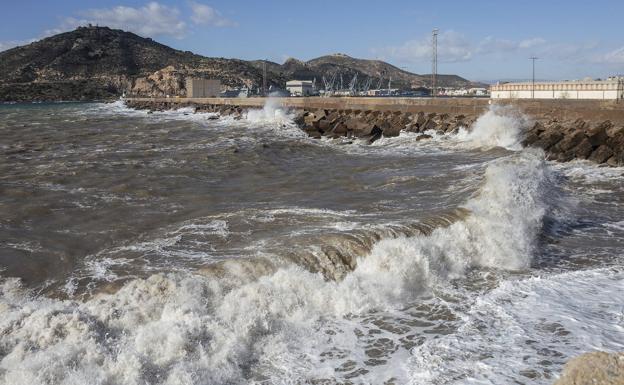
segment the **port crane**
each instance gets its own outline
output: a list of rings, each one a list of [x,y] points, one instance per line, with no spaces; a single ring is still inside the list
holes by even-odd
[[[371,83],[372,81],[372,77],[371,79],[370,75],[364,83],[362,87],[362,90],[365,94],[370,88]]]
[[[330,77],[332,78],[328,79],[323,74],[322,78],[325,88],[325,90],[326,94],[331,92],[332,91],[333,91],[334,84],[336,79],[337,73],[335,73]]]
[[[349,84],[349,94],[351,95],[355,95],[356,91],[357,79],[358,75],[357,72],[356,72],[353,77]]]

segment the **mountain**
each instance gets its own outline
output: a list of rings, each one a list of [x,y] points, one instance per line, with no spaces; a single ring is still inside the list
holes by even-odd
[[[334,87],[339,87],[340,77],[342,75],[343,88],[347,86],[356,74],[356,83],[360,89],[364,84],[369,83],[371,88],[387,88],[390,82],[391,88],[408,89],[422,87],[429,87],[431,83],[431,75],[419,75],[398,68],[385,62],[377,60],[370,60],[353,58],[347,55],[341,53],[319,57],[306,62],[291,58],[281,65],[267,61],[267,73],[277,78],[308,80],[317,80],[319,86],[323,87],[322,79],[329,81],[336,75]],[[469,81],[457,75],[437,75],[437,85],[443,87],[482,87],[483,84]],[[251,62],[257,69],[262,69],[264,61],[253,61]]]
[[[88,100],[114,98],[125,92],[145,96],[184,95],[184,79],[189,76],[220,79],[225,88],[245,86],[255,88],[262,84],[263,69],[266,64],[267,84],[283,88],[288,79],[317,79],[318,85],[322,87],[322,78],[331,79],[335,75],[337,87],[341,74],[345,87],[356,73],[359,87],[368,81],[373,89],[378,84],[386,88],[388,79],[392,79],[392,87],[408,89],[429,84],[428,75],[417,75],[400,69],[382,61],[357,59],[341,54],[325,56],[305,62],[292,58],[281,64],[266,61],[247,61],[235,59],[209,58],[186,51],[180,51],[132,33],[103,27],[88,26],[54,36],[26,45],[0,52],[0,101],[55,100]],[[438,75],[439,86],[472,86],[472,82],[455,75]]]

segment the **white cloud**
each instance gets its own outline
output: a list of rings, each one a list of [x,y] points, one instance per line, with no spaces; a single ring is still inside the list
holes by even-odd
[[[540,37],[536,37],[518,41],[493,37],[489,36],[476,43],[474,43],[468,38],[462,34],[451,30],[440,33],[438,37],[438,60],[441,62],[464,62],[469,61],[478,55],[500,54],[542,47],[546,44],[546,40]],[[432,51],[431,46],[431,36],[426,36],[420,39],[408,41],[399,46],[393,46],[378,50],[372,50],[376,54],[380,54],[387,57],[404,62],[421,62],[431,60]]]
[[[110,8],[92,9],[80,12],[81,19],[71,18],[66,18],[60,29],[69,29],[74,28],[80,25],[91,24],[104,26],[131,31],[143,36],[151,36],[168,35],[181,38],[186,34],[187,29],[187,25],[180,17],[180,13],[178,9],[174,7],[170,7],[156,2],[150,2],[144,6],[137,8],[125,6],[118,6]]]
[[[20,40],[4,41],[0,41],[0,52],[19,46],[26,45],[36,41],[40,39],[29,39],[27,40]]]
[[[546,40],[542,38],[538,37],[534,38],[528,39],[523,40],[518,43],[518,48],[525,49],[531,48],[542,45],[546,43]]]
[[[603,55],[596,61],[609,64],[624,65],[624,46],[609,52]]]
[[[16,41],[2,41],[4,42],[0,42],[0,52],[13,48],[17,46],[22,45],[22,42]]]
[[[491,35],[479,41],[476,52],[480,54],[499,54],[501,53],[518,51],[524,49],[536,48],[537,47],[542,46],[546,43],[545,39],[538,37],[517,41],[492,37]]]
[[[438,60],[441,62],[461,62],[470,60],[472,56],[472,48],[470,43],[463,35],[453,31],[445,31],[438,36]],[[399,46],[391,46],[376,52],[405,62],[417,62],[430,60],[432,55],[432,44],[431,37],[427,36],[417,40],[410,40]]]
[[[510,40],[504,39],[496,38],[489,36],[479,42],[477,47],[476,52],[480,54],[486,54],[506,52],[515,51],[518,47],[518,43]]]
[[[189,4],[192,10],[191,21],[196,24],[213,26],[218,27],[233,27],[238,25],[237,23],[222,16],[219,11],[207,5],[195,2],[190,2]]]
[[[553,60],[570,63],[585,63],[592,62],[596,55],[596,49],[601,45],[596,41],[587,41],[589,42],[569,43],[558,43],[544,44],[534,51],[540,57],[546,60]]]

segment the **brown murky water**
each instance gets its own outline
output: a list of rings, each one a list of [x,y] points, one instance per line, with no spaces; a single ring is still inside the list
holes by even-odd
[[[137,384],[328,383],[550,383],[568,357],[591,348],[623,349],[622,309],[624,230],[624,178],[622,169],[601,169],[588,164],[551,165],[536,151],[511,151],[465,137],[438,137],[418,144],[409,134],[381,140],[371,146],[309,139],[292,124],[287,113],[268,107],[241,120],[215,119],[186,110],[149,114],[113,104],[0,105],[0,311],[5,315],[0,323],[0,383],[74,384],[87,382]],[[504,129],[505,122],[485,115],[477,129]]]

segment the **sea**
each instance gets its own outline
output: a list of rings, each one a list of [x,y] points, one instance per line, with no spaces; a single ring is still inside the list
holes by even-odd
[[[247,384],[553,384],[569,358],[593,350],[624,351],[624,168],[599,167],[588,162],[555,163],[539,149],[523,148],[520,138],[532,120],[511,107],[489,109],[470,129],[417,141],[417,134],[407,132],[369,144],[357,139],[311,139],[293,123],[294,114],[272,99],[263,109],[248,111],[241,119],[196,113],[190,108],[150,113],[127,108],[123,102],[0,105],[0,385],[65,384],[138,385]]]

